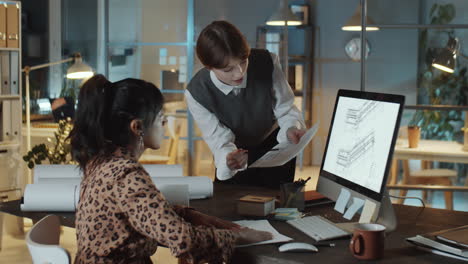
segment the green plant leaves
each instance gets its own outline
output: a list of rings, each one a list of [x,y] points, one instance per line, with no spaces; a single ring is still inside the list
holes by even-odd
[[[72,126],[72,122],[70,118],[66,120],[59,120],[59,126],[56,133],[54,133],[55,141],[49,139],[49,142],[54,143],[54,146],[50,148],[43,144],[35,145],[23,158],[27,165],[30,169],[34,168],[35,164],[42,164],[43,160],[48,160],[50,164],[54,164],[71,163],[71,155],[70,157],[71,148],[68,136],[71,130]]]
[[[455,17],[456,16],[456,12],[455,8],[453,4],[447,4],[443,5],[435,4],[431,7],[430,14],[431,20],[431,24],[447,24],[451,22]]]

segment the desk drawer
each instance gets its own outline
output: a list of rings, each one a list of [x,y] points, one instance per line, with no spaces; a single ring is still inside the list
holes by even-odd
[[[0,191],[5,190],[14,189],[18,187],[18,183],[19,179],[21,165],[25,164],[19,152],[19,144],[4,145],[0,144]]]
[[[0,202],[4,202],[14,200],[20,199],[21,198],[21,194],[20,189],[16,189],[18,190],[0,190]]]

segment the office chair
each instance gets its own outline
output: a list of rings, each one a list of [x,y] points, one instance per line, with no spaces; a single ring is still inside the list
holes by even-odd
[[[67,250],[63,248],[59,245],[60,235],[60,218],[55,215],[48,215],[32,226],[32,227],[28,232],[26,236],[26,242],[34,264],[41,264],[45,263],[56,264],[62,264],[71,263],[70,255]]]

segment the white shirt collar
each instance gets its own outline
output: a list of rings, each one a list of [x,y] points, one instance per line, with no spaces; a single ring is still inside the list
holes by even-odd
[[[211,80],[216,87],[222,92],[226,95],[230,93],[234,88],[245,88],[246,86],[247,76],[247,72],[244,76],[243,80],[241,84],[237,86],[232,86],[224,83],[219,80],[216,76],[214,72],[210,70],[210,76]]]

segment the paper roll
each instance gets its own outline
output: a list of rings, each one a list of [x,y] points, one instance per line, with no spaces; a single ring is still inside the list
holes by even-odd
[[[81,180],[81,173],[79,169],[76,165],[60,165],[36,165],[34,169],[34,183],[41,183],[74,184],[78,184]]]
[[[71,184],[27,184],[24,193],[24,200],[21,206],[21,211],[39,211],[62,212],[74,212],[79,200],[79,185]]]
[[[80,185],[71,183],[53,183],[48,182],[44,183],[27,184],[24,193],[24,200],[21,206],[21,211],[39,211],[62,212],[70,212],[75,211],[79,200],[80,190]],[[213,182],[209,177],[203,176],[194,176],[192,177],[153,177],[152,179],[156,186],[166,198],[170,204],[188,205],[190,199],[203,199],[213,196]]]
[[[172,165],[150,164],[143,164],[144,169],[146,170],[151,177],[166,177],[183,176],[183,170],[182,165],[178,164]]]
[[[187,184],[189,187],[189,199],[202,199],[214,196],[213,195],[213,184],[212,180],[208,177],[204,176],[187,176],[185,177],[158,177],[152,178],[157,188],[161,190],[167,185]]]
[[[76,165],[36,165],[34,169],[34,183],[51,183],[74,184],[78,184],[81,182],[82,176],[81,172]],[[166,177],[183,176],[183,170],[182,165],[164,165],[160,164],[152,165],[146,165],[146,164],[142,166],[148,173],[152,177]]]
[[[159,189],[170,205],[178,205],[189,206],[189,186],[186,184],[173,184],[175,185],[168,184],[170,185],[165,185],[160,188]]]

